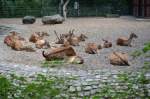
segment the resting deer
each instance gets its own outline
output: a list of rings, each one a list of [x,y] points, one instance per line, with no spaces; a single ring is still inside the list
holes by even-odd
[[[88,43],[85,48],[85,52],[89,54],[97,54],[98,50],[98,46],[94,43]]]
[[[115,65],[129,65],[127,66],[131,65],[128,63],[128,55],[124,53],[116,52],[114,52],[110,54],[108,58],[109,58],[110,62],[110,64]]]
[[[42,54],[44,58],[48,61],[50,61],[54,59],[65,59],[65,57],[74,56],[76,56],[76,54],[73,48],[71,47],[61,47],[53,49],[50,51],[50,52],[45,54],[44,50],[42,53]]]
[[[138,38],[138,36],[136,34],[132,33],[131,33],[129,38],[123,37],[118,38],[117,41],[117,45],[124,46],[130,46],[131,47],[132,46],[131,43],[133,39],[134,38]]]
[[[85,41],[88,37],[83,34],[81,34],[78,38],[79,41]]]
[[[6,44],[12,48],[13,49],[17,51],[22,51],[23,50],[32,52],[35,51],[31,46],[29,47],[26,41],[23,37],[19,36],[17,32],[11,32],[11,34],[5,37],[4,42]]]
[[[69,45],[75,46],[79,46],[79,42],[80,42],[78,38],[79,37],[70,37],[66,40],[71,44]]]
[[[103,44],[103,48],[108,48],[112,47],[112,42],[110,42],[107,40],[103,39],[104,43]]]
[[[33,33],[30,38],[29,41],[35,43],[36,48],[40,49],[43,48],[50,48],[50,46],[49,41],[48,43],[45,39],[44,41],[44,36],[48,36],[50,35],[46,32],[41,32],[43,33],[37,32],[35,33]]]
[[[36,47],[36,48],[41,49],[42,48],[46,48],[44,49],[50,48],[50,45],[48,41],[41,39],[43,40],[39,40],[35,43]]]
[[[67,62],[70,63],[83,64],[84,62],[83,58],[79,56],[72,56],[68,57],[68,58]]]
[[[33,33],[29,39],[30,42],[35,43],[39,40],[43,39],[43,36],[41,36],[40,32],[35,32],[37,33]]]

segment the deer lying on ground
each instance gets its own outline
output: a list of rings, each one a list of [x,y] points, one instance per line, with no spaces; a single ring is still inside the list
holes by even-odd
[[[66,45],[66,43],[73,46],[79,46],[79,44],[81,41],[85,41],[85,40],[87,37],[83,34],[82,34],[79,36],[75,36],[74,34],[74,30],[70,30],[69,33],[65,34],[60,34],[60,38],[58,35],[56,31],[54,31],[56,36],[58,40],[56,43],[57,44],[61,44]]]
[[[68,40],[70,43],[70,45],[77,46],[79,46],[79,43],[83,41],[86,41],[84,40],[88,38],[83,34],[79,35],[81,36],[73,36],[68,39]]]
[[[112,47],[112,42],[110,42],[107,40],[103,39],[104,43],[103,44],[103,48],[108,48]]]
[[[85,52],[89,54],[97,54],[98,50],[99,49],[101,48],[94,43],[88,43],[85,48]]]
[[[20,40],[25,40],[25,39],[19,36],[18,37],[18,33],[14,31],[12,31],[12,33],[11,31],[9,35],[5,37],[4,42],[6,44],[9,46],[13,46],[12,45],[13,40],[17,39]]]
[[[57,59],[64,59],[68,61],[66,62],[73,63],[83,64],[84,63],[83,59],[81,57],[77,56],[74,50],[71,46],[67,47],[61,47],[52,49],[49,53],[45,53],[44,50],[42,53],[43,57],[48,61],[54,60]]]
[[[76,56],[76,54],[73,48],[71,47],[58,47],[60,48],[55,48],[50,51],[50,52],[45,54],[44,50],[42,53],[42,54],[44,58],[48,61],[50,61],[54,59],[64,59],[65,57],[72,56]]]
[[[109,58],[110,62],[110,64],[115,65],[125,65],[129,66],[130,64],[128,62],[128,55],[124,53],[116,52],[114,52],[110,54],[108,58]]]
[[[41,32],[43,33],[37,32],[35,33],[33,33],[30,38],[29,41],[33,43],[35,43],[36,48],[40,48],[38,49],[45,48],[50,48],[50,46],[49,41],[48,43],[45,39],[44,41],[44,36],[48,36],[50,35],[46,32]]]
[[[54,32],[58,40],[56,43],[57,44],[63,44],[64,43],[64,39],[68,40],[69,38],[74,37],[74,32],[73,34],[74,30],[71,31],[70,29],[69,33],[65,34],[60,34],[60,36],[58,36],[58,34],[55,30]]]
[[[68,58],[67,62],[69,63],[82,64],[84,63],[84,61],[82,57],[78,56],[72,56],[68,57]]]
[[[28,46],[26,40],[20,36],[19,36],[17,32],[11,32],[11,34],[5,37],[4,42],[6,44],[9,46],[13,49],[17,51],[22,51],[23,50],[32,52],[35,51],[31,46]]]
[[[137,34],[131,33],[129,38],[123,37],[121,37],[117,39],[117,45],[124,46],[130,46],[131,47],[132,46],[131,43],[133,39],[133,38],[137,38],[139,36],[135,35]]]
[[[44,40],[38,40],[35,44],[36,48],[41,49],[42,48],[46,49],[50,48],[50,45],[48,41]]]
[[[39,40],[43,39],[43,35],[41,38],[40,32],[35,32],[37,33],[34,33],[30,36],[29,41],[33,43],[35,43]]]

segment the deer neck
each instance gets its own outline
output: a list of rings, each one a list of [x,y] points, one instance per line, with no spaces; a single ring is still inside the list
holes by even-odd
[[[130,45],[133,39],[133,36],[130,36],[128,40],[128,44]]]

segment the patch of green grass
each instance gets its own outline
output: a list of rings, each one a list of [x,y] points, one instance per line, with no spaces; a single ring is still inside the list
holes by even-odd
[[[150,42],[146,43],[145,44],[145,45],[143,49],[144,54],[145,53],[149,51],[150,51]]]
[[[143,54],[143,52],[139,50],[135,50],[135,51],[131,53],[131,56],[134,58],[138,57]]]
[[[60,66],[65,64],[65,61],[64,60],[60,60],[56,59],[57,60],[47,61],[42,62],[42,66],[45,67],[55,67]]]
[[[145,62],[143,68],[143,70],[148,71],[150,70],[150,62]]]
[[[39,74],[35,77],[35,78],[29,81],[27,78],[23,77],[19,77],[14,75],[10,75],[9,78],[3,75],[0,75],[0,99],[57,99],[56,96],[67,91],[62,87],[65,86],[65,81],[67,81],[68,80],[63,78],[51,76],[47,76]]]
[[[145,84],[146,84],[150,83],[150,81],[146,79],[144,75],[146,73],[141,72],[139,73],[137,73],[133,75],[132,73],[132,75],[125,73],[119,74],[117,80],[121,83],[127,86],[127,88],[124,88],[126,89],[119,87],[121,88],[113,87],[115,86],[108,84],[110,83],[107,83],[104,85],[103,86],[100,90],[99,93],[97,93],[94,97],[93,95],[92,99],[137,99],[135,98],[144,99],[149,99],[148,96],[148,91],[145,86]]]

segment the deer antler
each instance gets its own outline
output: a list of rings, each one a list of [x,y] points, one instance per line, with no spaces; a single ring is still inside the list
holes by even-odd
[[[102,39],[104,42],[108,42],[108,40]]]
[[[71,33],[73,34],[75,30],[76,29],[72,29]]]
[[[54,32],[58,40],[61,40],[58,35],[55,29]]]

